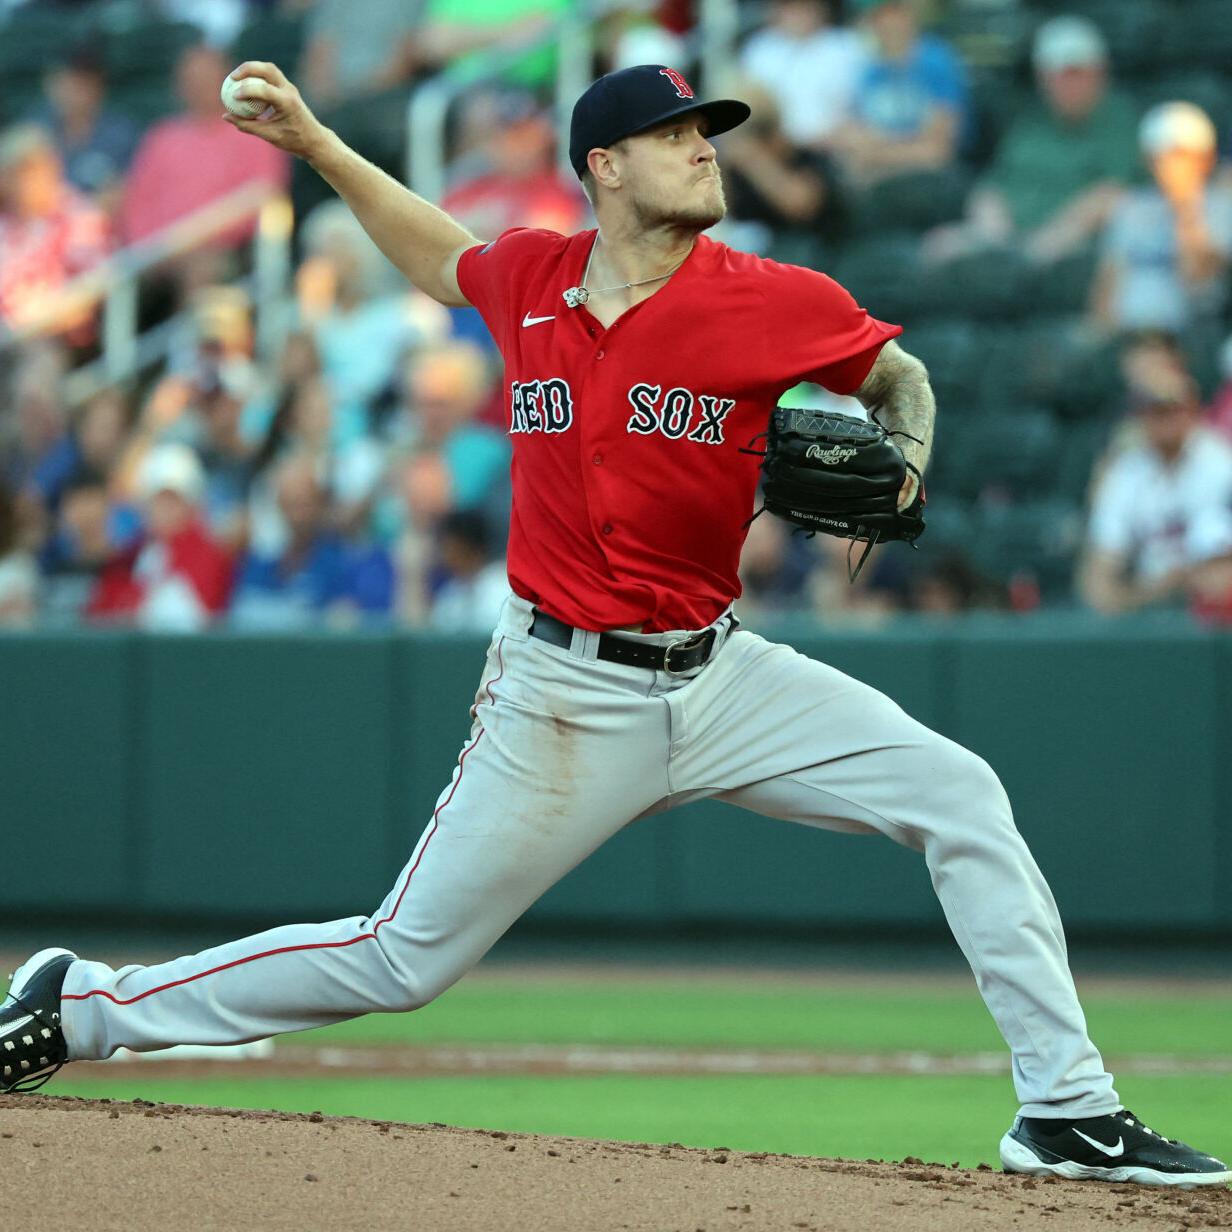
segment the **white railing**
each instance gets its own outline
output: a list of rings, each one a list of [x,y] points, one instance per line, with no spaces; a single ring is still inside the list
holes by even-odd
[[[273,357],[283,328],[291,273],[290,242],[293,221],[290,202],[279,188],[265,184],[248,184],[204,206],[144,240],[114,253],[96,266],[67,282],[38,315],[0,333],[0,349],[52,332],[66,313],[102,307],[101,350],[99,358],[74,370],[67,379],[65,394],[70,404],[79,403],[104,385],[124,381],[164,356],[177,322],[167,321],[141,335],[138,331],[138,294],[140,277],[161,264],[190,252],[254,217],[258,220],[253,237],[251,285],[255,307],[257,351],[263,357]]]

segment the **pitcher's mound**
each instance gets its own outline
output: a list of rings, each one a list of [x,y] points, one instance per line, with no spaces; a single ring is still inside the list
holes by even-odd
[[[917,1232],[1054,1228],[1058,1232],[1107,1231],[1108,1226],[1151,1232],[1198,1226],[1232,1227],[1232,1190],[1186,1192],[1039,1180],[917,1162],[865,1163],[515,1134],[355,1119],[26,1095],[0,1097],[0,1173],[5,1227],[174,1232],[180,1229],[345,1229],[450,1232],[787,1232]]]

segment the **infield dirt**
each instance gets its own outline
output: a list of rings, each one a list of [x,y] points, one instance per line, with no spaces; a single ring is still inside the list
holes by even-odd
[[[468,1130],[380,1121],[26,1095],[0,1097],[0,1196],[6,1227],[70,1227],[137,1232],[188,1229],[425,1229],[434,1232],[830,1232],[929,1232],[1051,1227],[1061,1232],[1118,1227],[1140,1232],[1232,1226],[1232,1190],[1180,1192],[1121,1185],[1079,1184],[964,1170],[911,1159],[901,1162],[853,1162]]]

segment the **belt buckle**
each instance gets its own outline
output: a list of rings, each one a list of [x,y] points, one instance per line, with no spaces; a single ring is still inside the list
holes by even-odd
[[[672,642],[665,649],[663,670],[670,675],[680,675],[692,669],[688,668],[674,669],[671,665],[671,655],[676,650],[686,651],[703,642],[710,630],[705,630],[688,637]]]

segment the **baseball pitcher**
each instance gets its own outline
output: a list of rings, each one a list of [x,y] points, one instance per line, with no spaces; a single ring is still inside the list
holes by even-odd
[[[503,353],[513,486],[508,597],[478,685],[470,737],[414,851],[385,900],[368,916],[284,927],[159,965],[113,967],[58,949],[42,950],[20,967],[0,1016],[0,1090],[31,1089],[68,1061],[189,1043],[223,1045],[426,1004],[460,978],[542,893],[626,824],[706,796],[802,825],[883,836],[923,854],[944,912],[1011,1053],[1019,1113],[999,1147],[1006,1170],[1189,1187],[1232,1182],[1227,1164],[1150,1129],[1123,1107],[1084,1023],[1052,894],[1015,827],[1006,793],[985,761],[915,721],[873,688],[739,627],[737,562],[763,468],[768,514],[865,543],[919,535],[935,405],[924,366],[896,343],[901,328],[873,318],[826,275],[737,252],[705,236],[726,209],[712,138],[746,120],[750,108],[736,100],[702,101],[674,68],[647,64],[603,76],[576,101],[569,138],[570,161],[594,204],[598,227],[572,236],[517,228],[486,244],[357,155],[314,117],[275,64],[247,62],[235,72],[241,96],[266,104],[259,117],[227,122],[306,160],[339,193],[381,249],[415,286],[445,305],[475,305]],[[773,411],[782,392],[806,380],[863,402],[872,421]]]

